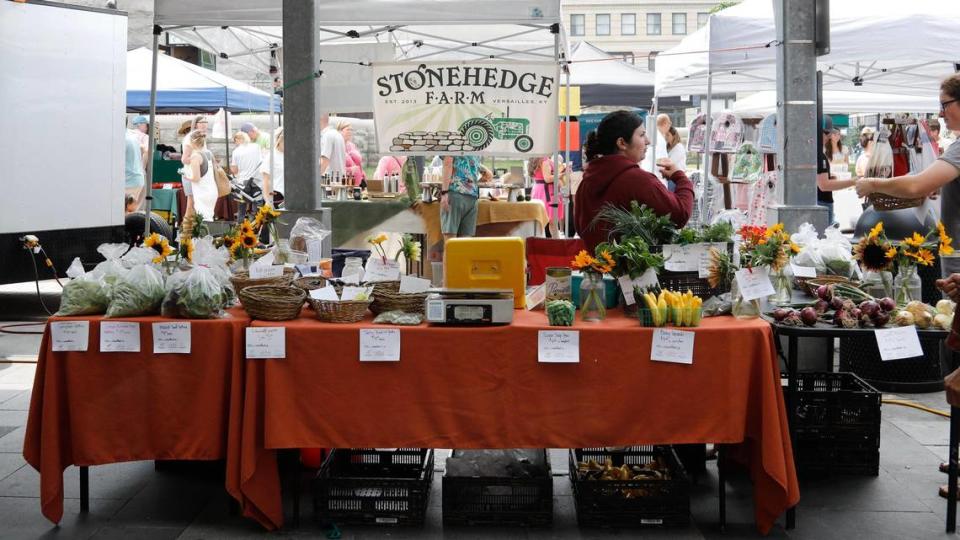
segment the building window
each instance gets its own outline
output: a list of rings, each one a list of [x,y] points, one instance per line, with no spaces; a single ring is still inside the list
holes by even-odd
[[[621,15],[621,35],[636,35],[636,14],[632,13],[625,13]]]
[[[655,72],[656,66],[656,58],[660,51],[651,51],[648,55],[648,71]]]
[[[571,14],[570,19],[570,36],[585,36],[585,15],[581,14]]]
[[[647,35],[661,35],[661,14],[657,13],[647,13]]]
[[[610,16],[609,14],[598,14],[597,13],[595,23],[596,36],[609,36],[611,31]]]
[[[686,13],[672,13],[672,31],[673,35],[685,35],[687,32],[687,17]]]
[[[698,29],[702,28],[707,25],[709,19],[710,13],[700,12],[697,15],[697,27]]]

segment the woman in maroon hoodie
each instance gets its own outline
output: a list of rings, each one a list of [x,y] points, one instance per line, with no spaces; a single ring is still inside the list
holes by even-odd
[[[591,254],[598,244],[608,240],[609,227],[602,222],[592,223],[602,207],[609,203],[629,210],[631,201],[636,201],[652,209],[659,215],[669,215],[673,223],[678,227],[685,225],[691,214],[694,198],[693,186],[682,170],[677,169],[669,159],[658,160],[658,166],[664,178],[671,180],[676,184],[675,192],[670,192],[656,176],[649,172],[642,170],[638,164],[644,157],[649,142],[641,118],[633,112],[621,110],[613,112],[604,117],[596,130],[589,133],[585,146],[586,166],[582,181],[575,196],[574,215],[576,228]]]

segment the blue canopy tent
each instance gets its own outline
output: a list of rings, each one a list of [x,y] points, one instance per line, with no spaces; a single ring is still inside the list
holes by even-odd
[[[214,71],[164,55],[158,55],[156,108],[161,113],[193,113],[214,112],[222,108],[229,112],[236,113],[270,111],[272,96],[268,93]],[[152,52],[145,48],[139,48],[127,52],[127,111],[148,113],[150,104],[151,72]],[[274,99],[274,110],[280,112],[279,99]]]

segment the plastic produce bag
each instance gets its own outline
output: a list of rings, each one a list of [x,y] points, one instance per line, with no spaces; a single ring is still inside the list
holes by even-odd
[[[226,302],[227,293],[219,280],[211,269],[203,266],[198,266],[184,272],[179,272],[170,277],[167,282],[165,296],[163,300],[161,312],[164,317],[196,319],[207,319],[220,317],[224,314],[222,310]]]
[[[151,264],[158,255],[157,251],[151,248],[141,247],[133,247],[120,258],[120,261],[126,269],[132,268],[136,266],[147,264]]]
[[[849,278],[853,272],[853,266],[854,260],[851,252],[852,248],[851,244],[836,227],[831,227],[826,230],[824,239],[820,241],[820,247],[819,252],[826,268],[828,274]]]
[[[820,248],[820,241],[815,227],[809,223],[802,223],[797,232],[791,235],[791,240],[801,248],[800,252],[794,257],[793,262],[796,266],[812,267],[816,269],[818,275],[827,273],[826,266],[819,252]]]
[[[373,321],[376,324],[389,324],[405,326],[415,326],[420,324],[423,319],[422,315],[415,313],[408,313],[398,310],[380,313]]]
[[[194,252],[192,260],[195,266],[206,266],[218,281],[223,289],[224,295],[224,308],[232,306],[236,301],[236,293],[230,280],[231,274],[228,266],[230,259],[229,250],[224,247],[215,247],[213,237],[208,235],[202,238],[194,239]]]
[[[467,450],[456,449],[450,458],[446,459],[446,472],[448,476],[457,477],[533,478],[546,476],[548,471],[544,458],[544,450],[534,449],[511,449]]]
[[[893,175],[893,152],[889,142],[890,132],[884,128],[877,135],[877,140],[872,154],[867,162],[866,171],[866,176],[873,178],[891,178]]]
[[[103,314],[107,309],[109,301],[102,281],[91,274],[85,273],[68,282],[63,288],[59,311],[54,315],[59,316],[75,316],[80,315]]]
[[[150,265],[142,265],[133,268],[117,279],[109,291],[110,302],[106,312],[106,317],[127,317],[147,315],[153,315],[158,313],[165,294],[163,277],[159,270]]]
[[[296,222],[291,230],[289,237],[289,246],[292,250],[307,253],[307,262],[318,262],[322,257],[322,241],[331,234],[331,231],[325,228],[321,222],[314,218],[308,217],[300,217]]]
[[[79,277],[85,274],[85,270],[79,257],[75,257],[66,271],[66,274],[69,278],[74,279]]]

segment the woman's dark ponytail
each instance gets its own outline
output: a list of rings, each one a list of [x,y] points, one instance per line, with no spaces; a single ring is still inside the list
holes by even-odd
[[[621,138],[629,144],[636,129],[643,125],[641,118],[634,112],[625,110],[619,110],[607,114],[601,121],[596,130],[591,131],[588,135],[584,150],[587,162],[601,156],[614,154],[619,152],[616,142]]]
[[[584,148],[584,152],[587,163],[598,157],[600,153],[598,146],[599,142],[597,130],[591,130],[588,134]]]

